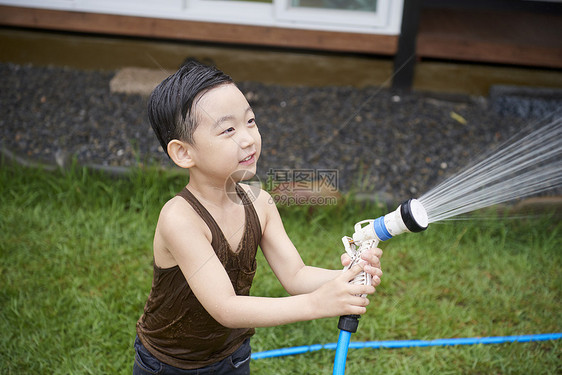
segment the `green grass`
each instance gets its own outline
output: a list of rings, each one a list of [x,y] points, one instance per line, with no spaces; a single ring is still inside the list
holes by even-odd
[[[138,171],[125,178],[114,178],[76,167],[64,173],[23,169],[3,164],[0,173],[0,374],[131,374],[135,324],[142,311],[151,283],[151,245],[154,228],[161,205],[185,184],[185,178],[155,171]],[[361,341],[514,335],[562,331],[561,296],[562,237],[560,220],[546,216],[525,220],[495,219],[434,224],[424,233],[403,235],[382,244],[384,278],[351,340]],[[561,341],[535,343],[399,349],[350,349],[347,374],[553,374],[562,371]],[[333,207],[280,207],[286,229],[308,264],[339,268],[342,235],[351,235],[354,222],[386,213],[376,207],[347,201]],[[253,352],[299,345],[323,344],[337,341],[337,317],[258,330],[252,341]],[[295,356],[252,361],[252,372],[256,374],[331,374],[334,351],[323,350]],[[284,292],[260,254],[258,271],[252,291],[253,295],[284,296]]]

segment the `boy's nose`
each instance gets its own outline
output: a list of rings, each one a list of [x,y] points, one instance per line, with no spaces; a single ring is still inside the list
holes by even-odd
[[[246,148],[255,144],[255,140],[253,136],[249,130],[247,129],[241,132],[238,144],[243,148]]]

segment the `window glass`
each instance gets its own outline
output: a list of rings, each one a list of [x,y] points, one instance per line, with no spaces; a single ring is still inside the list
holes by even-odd
[[[317,8],[326,9],[349,10],[356,10],[361,11],[376,12],[377,8],[377,0],[292,0],[291,7],[300,7]]]
[[[203,0],[206,1],[234,1],[241,2],[239,1],[246,2],[265,3],[272,4],[274,0]]]

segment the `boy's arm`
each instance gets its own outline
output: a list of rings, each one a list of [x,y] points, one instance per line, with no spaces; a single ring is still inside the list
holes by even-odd
[[[257,202],[262,212],[265,212],[265,225],[260,246],[271,268],[287,292],[292,295],[310,293],[341,274],[342,270],[329,270],[305,265],[299,253],[285,231],[282,221],[276,206],[268,193],[262,191]],[[362,255],[366,263],[365,270],[373,275],[373,282],[375,286],[379,284],[382,273],[379,259],[382,254],[381,249],[370,249]],[[345,265],[349,264],[350,258],[345,253],[342,257],[342,263]]]
[[[340,271],[338,277],[312,293],[303,295],[280,298],[267,298],[236,295],[226,271],[212,248],[210,234],[206,226],[197,214],[178,200],[173,204],[165,206],[161,214],[157,228],[157,235],[159,244],[166,249],[178,264],[196,297],[213,318],[223,325],[232,328],[274,326],[299,321],[350,314],[364,314],[368,300],[357,295],[372,294],[375,289],[371,286],[350,285],[349,281],[363,269],[358,266],[345,272]]]

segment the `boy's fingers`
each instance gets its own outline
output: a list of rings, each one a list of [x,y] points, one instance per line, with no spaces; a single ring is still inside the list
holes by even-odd
[[[346,279],[346,281],[350,281],[361,272],[363,271],[363,264],[355,264],[354,266],[344,272],[341,277]]]
[[[365,265],[364,270],[369,273],[374,277],[375,276],[381,277],[383,275],[383,271],[378,267],[376,267],[369,265]]]
[[[351,288],[350,293],[355,296],[359,296],[368,295],[375,293],[376,290],[374,286],[370,285],[352,285]],[[359,297],[362,298],[366,298],[364,297]]]
[[[348,253],[343,253],[341,256],[341,262],[343,266],[348,266],[351,262],[351,258]]]
[[[372,248],[362,253],[361,258],[366,261],[370,264],[377,267],[380,267],[380,258],[382,255],[382,250],[378,248]]]
[[[350,301],[350,303],[356,306],[361,306],[365,307],[369,305],[370,303],[369,299],[365,297],[361,297],[359,296],[365,293],[359,292],[357,293],[359,294],[354,295]]]

